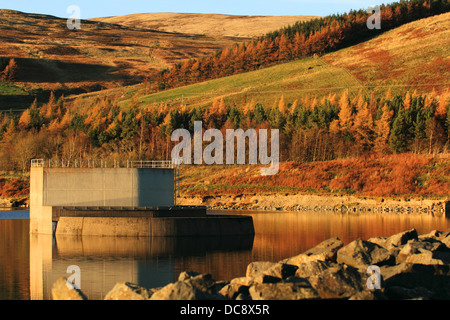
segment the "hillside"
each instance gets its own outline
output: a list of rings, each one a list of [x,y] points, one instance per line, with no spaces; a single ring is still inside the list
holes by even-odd
[[[392,87],[394,92],[404,92],[405,89],[418,90],[419,92],[442,91],[450,87],[450,58],[449,54],[450,42],[450,12],[440,15],[412,22],[399,27],[371,40],[359,44],[324,56],[324,61],[336,67],[341,67],[346,69],[362,83],[370,89],[373,85],[376,92],[383,92],[388,87]]]
[[[69,30],[66,25],[66,19],[46,15],[32,14],[8,10],[0,10],[0,57],[7,59],[15,59],[17,66],[14,86],[15,90],[22,90],[45,101],[51,90],[58,95],[68,95],[139,83],[146,77],[150,77],[161,70],[181,61],[217,51],[245,39],[241,38],[215,37],[165,32],[88,20],[81,20],[81,30]],[[11,92],[11,85],[0,85],[0,109],[7,110],[11,107],[26,108],[35,97],[24,97]]]
[[[348,87],[355,87],[361,85],[358,81],[342,68],[337,68],[319,59],[308,58],[301,60],[283,64],[252,72],[221,78],[179,88],[172,89],[149,95],[145,95],[142,85],[131,86],[124,89],[118,89],[108,90],[101,93],[84,94],[76,96],[78,108],[73,110],[80,112],[91,104],[93,99],[100,97],[119,97],[119,104],[122,108],[126,108],[130,102],[138,97],[138,104],[142,107],[154,104],[164,103],[171,107],[178,107],[182,104],[189,107],[209,107],[215,99],[224,99],[225,103],[230,105],[234,103],[243,107],[247,102],[253,104],[260,103],[270,106],[278,101],[282,96],[288,101],[292,102],[296,99],[306,96],[318,94],[328,95],[329,91],[337,93]]]
[[[261,176],[259,166],[242,165],[238,166],[183,166],[181,170],[180,197],[181,202],[193,205],[208,205],[216,207],[238,207],[257,208],[268,204],[268,200],[272,200],[272,206],[284,206],[281,199],[290,200],[289,206],[294,207],[300,203],[297,195],[303,195],[302,200],[307,195],[326,196],[330,203],[351,196],[358,200],[369,199],[395,198],[404,200],[419,199],[448,199],[450,195],[450,154],[438,156],[401,154],[401,155],[378,156],[310,163],[294,163],[290,162],[281,164],[279,173],[274,176]]]
[[[226,104],[236,104],[242,107],[247,103],[260,103],[271,106],[283,97],[289,103],[311,96],[321,97],[348,90],[350,96],[354,96],[361,90],[367,94],[374,92],[380,97],[390,90],[392,94],[404,94],[408,91],[420,93],[443,92],[449,88],[450,62],[447,50],[450,44],[450,12],[409,23],[354,46],[336,51],[317,58],[307,58],[241,74],[221,78],[146,95],[141,86],[132,86],[125,89],[106,91],[99,96],[120,96],[119,102],[122,107],[126,107],[132,99],[137,98],[141,107],[163,102],[175,107],[182,105],[203,107],[211,105],[214,100],[223,98]],[[86,100],[79,105],[89,105],[98,94],[80,95],[80,100]]]
[[[299,21],[307,21],[318,17],[310,16],[244,16],[213,14],[198,14],[176,13],[145,13],[120,16],[96,18],[90,20],[118,24],[135,28],[145,28],[160,31],[190,34],[198,34],[211,36],[228,37],[240,37],[247,38],[258,37],[278,29],[295,23]]]
[[[341,16],[354,23],[340,22],[336,16],[295,26],[304,32],[316,27],[321,31],[310,31],[308,38],[293,45],[284,34],[276,33],[246,45],[242,43],[199,59],[188,59],[165,72],[157,72],[177,88],[168,90],[151,80],[127,86],[123,72],[135,69],[116,66],[112,84],[99,91],[74,95],[58,100],[52,96],[48,103],[32,106],[20,115],[0,113],[0,168],[9,174],[28,171],[31,159],[170,159],[174,141],[170,141],[172,132],[179,127],[193,131],[194,121],[202,120],[205,128],[215,128],[224,131],[231,128],[280,129],[280,173],[271,178],[256,177],[252,168],[229,167],[217,169],[217,175],[208,172],[217,168],[187,167],[184,191],[188,197],[211,197],[216,192],[230,195],[245,192],[281,194],[293,192],[324,193],[332,196],[350,194],[373,197],[395,195],[401,196],[448,197],[448,154],[450,139],[450,104],[448,48],[450,13],[437,15],[439,7],[424,8],[417,0],[398,3],[395,17],[390,20],[393,25],[401,25],[350,45],[348,41],[360,39],[352,33],[362,26],[363,13]],[[67,64],[74,64],[77,58],[72,49],[82,52],[84,47],[74,45],[76,40],[98,52],[100,44],[113,50],[130,46],[128,34],[181,37],[177,34],[92,21],[86,23],[85,30],[71,34],[74,40],[67,52]],[[84,61],[70,69],[75,75],[110,80],[100,67],[95,74],[82,71],[88,59],[98,58],[79,53],[78,58]],[[293,61],[293,54],[284,62],[282,54],[313,46],[331,51],[305,55]],[[37,29],[29,38],[30,47],[45,48],[50,45],[58,49],[66,48],[66,42],[40,42]],[[339,37],[339,27],[349,38],[333,51],[323,43],[331,29],[333,37]],[[13,96],[25,96],[21,83],[0,83],[0,91]],[[28,41],[14,42],[15,38],[8,39],[10,50],[20,50]],[[23,188],[23,184],[5,183],[6,193]],[[207,36],[183,36],[192,46]],[[411,5],[418,15],[403,14],[397,9]],[[0,59],[5,70],[14,70],[16,64],[4,60]],[[214,80],[201,81],[203,69],[209,71]],[[49,60],[28,57],[23,59],[46,65]],[[113,62],[120,57],[104,55],[103,59]],[[44,67],[41,71],[44,78],[53,76]],[[176,75],[193,76],[176,82]],[[146,48],[143,44],[134,38],[136,48]],[[428,18],[420,19],[422,7]],[[385,7],[383,13],[392,13],[392,8]],[[124,30],[122,37],[117,37],[117,30]],[[61,23],[57,18],[39,16]],[[241,72],[249,66],[254,69],[249,72]],[[181,87],[184,81],[196,83]],[[101,68],[112,68],[105,61]],[[302,40],[297,32],[293,39]],[[197,174],[210,177],[207,181]],[[117,49],[111,39],[117,39]],[[99,28],[111,31],[101,33]]]

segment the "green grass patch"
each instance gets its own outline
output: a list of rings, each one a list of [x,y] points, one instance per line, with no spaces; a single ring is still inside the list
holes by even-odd
[[[21,88],[17,86],[12,83],[8,82],[0,82],[0,95],[28,95],[28,93]]]
[[[243,105],[248,102],[262,103],[271,106],[283,96],[288,103],[305,96],[327,94],[331,91],[341,92],[345,86],[358,86],[357,80],[341,68],[336,68],[318,59],[308,58],[259,70],[212,80],[200,83],[164,91],[138,98],[140,105],[145,106],[164,102],[171,106],[180,106],[182,102],[188,105],[201,107],[210,105],[214,98],[224,98],[225,103],[230,104]],[[132,99],[126,99],[121,102],[122,107],[127,107]]]

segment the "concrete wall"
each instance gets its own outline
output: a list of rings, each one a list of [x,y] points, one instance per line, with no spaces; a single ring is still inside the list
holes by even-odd
[[[164,218],[142,217],[138,218],[132,217],[111,218],[91,217],[61,217],[58,222],[58,226],[56,230],[56,236],[100,236],[123,237],[163,237],[222,236],[254,236],[254,231],[253,220],[251,216],[226,216],[193,217],[191,218],[184,217]]]
[[[32,167],[30,174],[30,233],[52,234],[52,206],[98,206],[141,207],[174,206],[174,170],[159,168],[155,169],[119,168],[52,168]]]
[[[55,168],[53,169],[45,168],[43,176],[43,205],[50,206],[113,206],[136,207],[174,206],[174,171],[171,169],[147,169],[113,168],[82,169],[70,168]]]

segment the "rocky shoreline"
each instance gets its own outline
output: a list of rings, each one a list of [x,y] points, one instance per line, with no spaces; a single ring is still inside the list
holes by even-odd
[[[178,200],[178,205],[197,205],[206,206],[211,210],[233,210],[256,211],[324,211],[346,213],[362,213],[366,212],[379,213],[407,213],[429,214],[441,216],[450,214],[450,201],[446,199],[439,200],[433,199],[383,198],[373,198],[350,196],[305,195],[289,194],[251,195],[239,194],[241,195],[223,195],[199,197],[193,196],[191,197],[185,196]]]
[[[338,238],[331,238],[300,254],[277,262],[265,261],[256,261],[249,264],[245,275],[228,281],[216,281],[208,274],[200,274],[194,271],[181,272],[177,281],[160,288],[147,288],[128,282],[117,283],[105,296],[105,300],[325,300],[330,299],[353,300],[450,300],[450,232],[433,231],[427,234],[420,235],[413,229],[387,237],[378,237],[365,240],[357,239],[346,245]],[[56,300],[88,300],[88,296],[67,282],[66,278],[61,278],[52,286],[52,298]]]

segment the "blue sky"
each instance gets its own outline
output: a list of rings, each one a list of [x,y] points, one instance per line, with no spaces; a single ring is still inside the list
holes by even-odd
[[[62,17],[68,17],[67,8],[72,5],[77,5],[81,10],[81,18],[86,19],[90,18],[138,13],[161,12],[204,13],[211,13],[241,15],[314,15],[325,16],[330,14],[347,12],[351,9],[365,9],[371,6],[386,3],[386,1],[368,0],[285,0],[226,0],[222,1],[202,0],[183,1],[179,0],[160,0],[156,1],[134,0],[52,0],[0,0],[0,8],[16,10],[31,13],[47,14]]]

